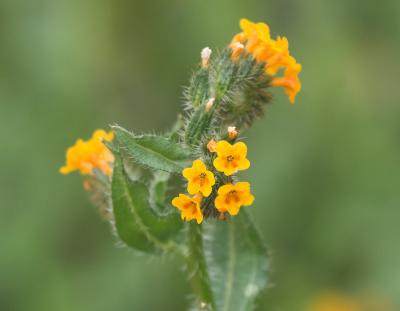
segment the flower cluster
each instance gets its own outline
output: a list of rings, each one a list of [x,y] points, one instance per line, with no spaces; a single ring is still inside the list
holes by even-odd
[[[79,139],[76,142],[72,147],[68,148],[66,155],[66,165],[60,168],[60,173],[67,174],[78,169],[82,175],[88,175],[92,174],[94,169],[98,169],[107,176],[110,176],[112,172],[112,165],[114,158],[110,150],[103,144],[103,140],[108,141],[112,141],[114,136],[112,132],[107,133],[103,130],[96,130],[90,139],[86,141]]]
[[[301,90],[301,84],[298,76],[302,68],[301,64],[297,63],[294,57],[289,54],[288,41],[286,37],[279,37],[275,40],[271,38],[268,25],[264,23],[254,23],[246,19],[241,19],[240,24],[242,32],[234,36],[229,47],[232,49],[232,59],[238,59],[242,51],[252,54],[257,61],[265,63],[265,69],[267,74],[273,77],[271,84],[273,86],[280,86],[284,87],[286,93],[291,103],[294,103],[296,95]],[[280,77],[275,77],[280,69],[284,69],[284,74]]]
[[[250,163],[247,157],[247,146],[242,142],[238,142],[232,145],[227,141],[223,140],[216,142],[213,140],[208,143],[207,147],[210,153],[217,154],[213,157],[212,166],[209,171],[206,165],[202,160],[198,159],[193,162],[192,167],[186,168],[182,171],[183,176],[187,179],[187,190],[193,197],[184,194],[180,194],[172,200],[172,205],[180,210],[182,219],[189,221],[194,219],[200,224],[204,218],[201,206],[202,199],[211,196],[214,198],[214,206],[222,215],[226,212],[233,216],[238,214],[241,206],[247,206],[252,204],[254,200],[254,196],[250,193],[250,184],[247,182],[239,182],[233,183],[231,176],[240,170],[249,169]],[[214,189],[217,184],[218,190]]]

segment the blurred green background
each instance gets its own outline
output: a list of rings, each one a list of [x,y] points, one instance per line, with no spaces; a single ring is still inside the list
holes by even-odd
[[[97,310],[185,310],[190,291],[175,259],[153,260],[139,256],[125,248],[117,247],[106,223],[100,219],[88,200],[79,175],[61,176],[57,170],[64,163],[65,151],[79,137],[88,138],[94,129],[117,123],[138,132],[155,129],[160,132],[168,128],[181,108],[182,89],[199,59],[200,50],[207,45],[214,49],[225,46],[239,29],[238,20],[242,17],[269,23],[273,35],[287,35],[292,53],[304,67],[301,77],[303,89],[292,107],[280,89],[274,90],[274,104],[269,106],[267,116],[246,133],[252,167],[243,178],[251,181],[256,199],[251,211],[273,256],[272,288],[264,293],[259,310],[302,311],[323,290],[332,288],[356,297],[380,297],[400,307],[400,140],[400,97],[399,93],[400,51],[400,2],[396,0],[374,1],[361,0],[319,1],[271,0],[221,1],[203,0],[148,1],[114,0],[0,0],[0,310]]]

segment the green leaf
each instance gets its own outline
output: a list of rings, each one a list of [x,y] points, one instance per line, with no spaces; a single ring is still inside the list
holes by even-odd
[[[179,218],[178,214],[174,212],[162,217],[157,215],[151,208],[149,202],[149,194],[146,185],[139,181],[133,181],[129,179],[124,169],[121,157],[119,153],[114,153],[115,157],[111,190],[112,190],[112,199],[116,230],[121,240],[128,245],[136,249],[144,252],[157,253],[171,251],[174,247],[172,239],[176,237],[182,226],[182,222]]]
[[[246,311],[254,309],[255,300],[260,292],[267,285],[267,271],[269,262],[265,248],[258,233],[246,212],[242,210],[239,215],[231,218],[224,222],[215,220],[207,221],[203,226],[203,238],[204,256],[207,267],[208,274],[216,308],[217,311]]]
[[[161,171],[157,171],[154,175],[149,188],[150,194],[150,202],[153,208],[158,212],[163,212],[166,208],[170,206],[166,201],[167,199],[167,191],[169,184],[170,174],[166,172]]]
[[[212,290],[210,284],[210,280],[207,266],[204,255],[202,232],[203,227],[195,223],[190,223],[187,227],[187,241],[189,248],[189,252],[186,258],[187,262],[186,263],[190,282],[193,290],[197,296],[192,309],[195,310],[200,309],[209,310],[215,310],[215,305]],[[205,306],[201,305],[205,304]]]
[[[121,148],[131,159],[137,163],[153,169],[166,171],[172,173],[178,173],[182,171],[184,161],[188,160],[190,156],[190,152],[181,145],[173,141],[172,139],[165,137],[153,135],[146,135],[136,136],[124,129],[118,126],[114,126],[113,129],[115,132],[117,140]]]

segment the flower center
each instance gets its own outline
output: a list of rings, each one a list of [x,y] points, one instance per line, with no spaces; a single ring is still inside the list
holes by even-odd
[[[199,175],[200,179],[205,179],[206,177],[206,173],[202,172],[204,173],[202,173]]]
[[[228,155],[230,156],[226,156],[228,157],[226,158],[228,162],[230,162],[234,160],[234,157],[232,155]]]
[[[196,210],[197,205],[194,201],[191,201],[187,202],[184,206],[185,209],[189,210],[193,211],[192,212]]]
[[[228,204],[236,204],[240,202],[240,200],[239,193],[235,190],[231,190],[227,195],[225,199],[225,202]]]

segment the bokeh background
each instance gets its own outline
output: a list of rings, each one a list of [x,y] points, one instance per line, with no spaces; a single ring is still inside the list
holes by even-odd
[[[272,286],[261,298],[259,311],[302,311],[325,290],[333,290],[358,300],[378,300],[392,305],[392,310],[400,310],[400,104],[399,80],[400,64],[400,1],[345,0],[335,1],[311,0],[300,1],[290,0],[200,0],[140,1],[122,0],[0,0],[0,310],[83,310],[87,311],[128,310],[185,310],[189,288],[177,262],[172,259],[158,261],[138,256],[125,248],[116,247],[107,223],[101,220],[87,198],[79,174],[61,176],[57,169],[64,163],[65,149],[79,137],[88,138],[93,130],[117,123],[138,132],[155,129],[160,132],[168,128],[181,108],[182,90],[199,58],[200,50],[207,45],[214,49],[225,46],[239,29],[238,20],[242,17],[269,23],[273,35],[286,35],[289,39],[291,51],[304,68],[301,78],[304,87],[292,107],[280,89],[274,90],[274,104],[268,107],[268,115],[247,132],[252,167],[243,177],[252,182],[256,201],[250,209],[273,257]]]

